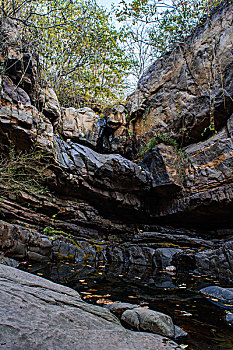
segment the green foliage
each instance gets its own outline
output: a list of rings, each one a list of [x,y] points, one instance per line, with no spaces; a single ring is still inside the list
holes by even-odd
[[[43,234],[49,237],[58,236],[64,237],[66,238],[70,238],[73,237],[69,234],[61,230],[58,230],[50,226],[46,226],[43,230]]]
[[[28,151],[22,152],[18,152],[15,148],[11,143],[9,153],[6,157],[1,153],[0,160],[0,180],[1,196],[12,194],[16,195],[22,191],[25,191],[32,194],[37,194],[49,193],[45,183],[47,178],[48,164],[49,157],[44,150],[38,147],[33,147]]]
[[[103,108],[112,103],[117,102],[123,97],[125,88],[125,77],[131,65],[131,61],[127,58],[127,54],[121,47],[121,42],[125,40],[125,34],[123,30],[116,30],[112,24],[110,15],[102,7],[98,6],[96,0],[37,0],[31,1],[26,1],[23,9],[23,21],[25,28],[25,41],[31,42],[32,47],[36,48],[40,55],[40,63],[46,76],[52,84],[57,94],[60,101],[63,106],[79,106],[83,103],[92,107],[97,105]]]
[[[211,122],[210,120],[210,125],[204,129],[204,130],[201,135],[202,136],[204,136],[206,132],[210,132],[209,131],[213,133],[213,134],[217,134],[217,130],[215,128],[215,124],[213,119]]]
[[[150,139],[150,142],[143,148],[137,153],[136,157],[137,161],[141,161],[144,157],[147,152],[158,144],[163,143],[163,144],[173,146],[177,152],[178,155],[181,156],[185,156],[183,152],[179,146],[177,142],[167,135],[165,134],[158,134],[158,135]]]
[[[202,21],[203,16],[209,14],[211,9],[221,2],[218,0],[173,0],[166,3],[159,0],[133,0],[128,4],[123,0],[122,0],[119,7],[115,9],[117,18],[120,22],[131,21],[131,32],[135,34],[135,27],[140,22],[147,26],[147,31],[148,35],[144,37],[144,44],[154,48],[154,55],[160,56],[173,47],[174,45],[183,43],[185,38],[189,35],[195,26]]]

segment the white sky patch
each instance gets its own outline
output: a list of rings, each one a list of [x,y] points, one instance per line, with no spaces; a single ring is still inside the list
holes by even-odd
[[[98,4],[103,6],[107,8],[109,11],[111,8],[111,4],[112,4],[116,5],[120,3],[121,0],[97,0],[97,2]],[[131,0],[128,0],[125,2],[130,3]]]

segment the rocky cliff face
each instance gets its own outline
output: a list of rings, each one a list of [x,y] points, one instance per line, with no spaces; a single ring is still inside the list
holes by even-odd
[[[232,53],[233,37],[232,29],[233,19],[232,3],[224,2],[213,11],[211,16],[198,26],[184,44],[175,48],[155,62],[144,74],[139,82],[137,89],[128,99],[128,106],[138,150],[142,149],[145,144],[158,137],[166,143],[174,144],[175,140],[188,158],[187,162],[182,161],[175,151],[171,153],[171,147],[165,151],[164,146],[157,146],[148,153],[143,162],[152,173],[158,184],[159,162],[163,161],[166,169],[169,174],[169,181],[177,184],[177,178],[182,178],[183,189],[172,200],[169,192],[169,199],[162,196],[160,205],[153,205],[154,201],[152,197],[149,207],[154,207],[154,216],[164,218],[165,222],[172,220],[210,225],[232,225],[231,213],[232,209],[232,179],[233,151],[232,146],[233,78],[233,57]]]
[[[38,57],[20,42],[20,30],[16,24],[7,20],[2,21],[0,34],[5,43],[1,55],[1,63],[5,67],[2,78],[0,109],[0,138],[1,154],[5,155],[14,142],[16,152],[29,150],[33,146],[38,145],[44,149],[49,157],[45,184],[49,190],[38,193],[23,189],[11,193],[1,184],[2,192],[0,218],[11,224],[26,225],[28,229],[41,232],[47,226],[80,237],[125,242],[132,242],[141,231],[144,245],[152,242],[156,243],[160,233],[166,231],[166,240],[172,242],[175,232],[174,227],[187,227],[178,234],[187,243],[190,236],[198,239],[216,237],[230,238],[232,233],[233,186],[232,181],[233,149],[232,139],[233,131],[233,87],[232,83],[233,67],[232,45],[233,41],[233,3],[224,3],[214,9],[212,15],[199,26],[182,47],[178,47],[158,60],[145,72],[134,94],[129,97],[128,107],[118,106],[106,112],[106,116],[102,119],[90,109],[61,108],[55,93],[47,82],[39,80]],[[140,162],[133,162],[139,149],[144,156]],[[149,141],[150,145],[143,153],[143,148]],[[148,236],[147,232],[156,233]]]
[[[188,145],[201,140],[203,131],[206,139],[210,134],[210,130],[204,130],[210,126],[218,130],[225,126],[232,112],[233,105],[232,96],[233,91],[232,66],[232,31],[233,15],[231,2],[224,2],[213,11],[212,15],[196,28],[191,36],[182,45],[178,46],[151,65],[139,81],[136,91],[129,97],[128,102],[129,113],[134,120],[134,128],[138,144],[148,142],[152,136],[156,136],[159,133],[165,133],[179,141],[181,145]]]

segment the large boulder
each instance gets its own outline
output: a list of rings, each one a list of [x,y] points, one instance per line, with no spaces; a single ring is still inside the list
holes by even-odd
[[[56,94],[54,90],[50,87],[47,87],[43,89],[40,89],[38,98],[43,114],[52,122],[54,122],[61,117],[61,108]]]
[[[71,108],[66,108],[62,110],[62,116],[61,123],[59,127],[61,134],[65,137],[63,138],[71,140],[74,142],[81,142],[93,147],[97,147],[99,135],[101,130],[101,123],[99,122],[99,118],[97,114],[90,108],[86,107],[85,108],[77,109],[70,107]]]
[[[233,288],[224,288],[217,286],[208,286],[208,287],[201,289],[200,292],[203,295],[209,300],[217,305],[226,309],[228,309],[233,310]]]
[[[127,310],[131,310],[139,307],[137,306],[139,305],[127,303],[121,302],[116,302],[114,303],[108,304],[107,303],[106,308],[110,310],[110,312],[117,316],[119,318],[121,317],[123,313]]]
[[[168,145],[160,144],[147,152],[143,160],[142,165],[147,171],[151,173],[152,177],[152,187],[154,192],[159,194],[164,197],[169,196],[174,192],[178,192],[182,190],[182,168],[185,169],[185,165],[182,161],[174,147]]]
[[[129,326],[130,326],[134,329],[143,331],[147,331],[165,336],[172,338],[174,338],[174,325],[171,317],[162,313],[144,308],[140,307],[124,311],[120,319]]]
[[[18,225],[12,224],[2,221],[0,221],[0,250],[4,251],[6,255],[21,259],[28,259],[36,261],[49,261],[52,256],[52,241],[47,237],[37,232],[28,229]]]
[[[60,163],[66,170],[68,174],[63,180],[61,191],[73,195],[77,194],[96,199],[102,199],[102,203],[98,202],[99,205],[103,205],[107,211],[112,210],[116,213],[117,207],[106,206],[106,202],[110,201],[117,204],[119,208],[122,207],[128,208],[136,212],[143,210],[144,206],[142,198],[143,194],[149,191],[151,187],[151,175],[141,167],[133,162],[117,154],[101,154],[84,145],[76,144],[72,142],[66,143],[57,137],[56,147],[58,159]],[[66,175],[63,172],[62,176]]]
[[[153,258],[154,266],[161,269],[164,269],[169,266],[172,265],[172,260],[174,256],[175,255],[183,251],[181,249],[171,248],[158,248],[157,250],[156,248]]]
[[[0,264],[0,276],[1,280],[0,291],[0,337],[1,349],[6,350],[14,349],[23,350],[26,348],[32,348],[36,350],[59,349],[96,350],[117,350],[122,349],[126,350],[179,349],[178,345],[172,341],[158,335],[145,333],[140,333],[127,330],[122,327],[116,317],[106,309],[83,302],[77,292],[67,287],[61,286],[36,276]]]

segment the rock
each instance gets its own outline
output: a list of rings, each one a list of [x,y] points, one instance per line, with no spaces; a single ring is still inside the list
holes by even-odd
[[[143,331],[147,331],[165,336],[172,338],[174,338],[174,326],[171,317],[162,313],[150,310],[145,308],[140,307],[131,310],[127,310],[122,314],[121,319],[126,324],[134,329]]]
[[[63,146],[70,160],[64,165],[69,167],[72,171],[84,177],[85,181],[98,187],[104,186],[106,190],[108,189],[127,192],[146,190],[150,189],[150,176],[147,172],[142,170],[138,165],[119,155],[107,155],[100,154],[87,147],[70,142],[68,146],[63,143]],[[58,144],[62,144],[61,139]]]
[[[61,124],[59,128],[61,133],[65,139],[69,139],[74,142],[79,142],[87,144],[88,146],[92,146],[96,148],[98,144],[98,139],[101,132],[101,123],[99,123],[99,118],[97,114],[90,108],[85,107],[85,108],[78,109],[70,108],[63,109],[62,114]]]
[[[151,248],[152,247],[142,246],[142,251],[144,255],[145,261],[145,265],[151,267],[153,266],[153,256],[154,258],[155,249]]]
[[[176,325],[174,327],[175,334],[174,339],[177,340],[183,339],[187,337],[188,335],[188,333],[183,330],[183,329]]]
[[[42,106],[42,111],[45,116],[52,122],[53,122],[61,117],[61,108],[56,94],[52,88],[51,87],[47,87],[42,90],[40,90],[39,98],[39,102]]]
[[[1,212],[5,221],[16,225],[5,235],[4,252],[23,258],[44,259],[50,258],[52,249],[53,256],[64,255],[75,255],[76,260],[83,261],[85,253],[81,247],[77,249],[56,243],[53,248],[32,242],[35,228],[40,230],[51,225],[51,218],[55,217],[53,228],[76,235],[80,241],[90,238],[112,242],[114,247],[108,248],[108,259],[138,264],[130,267],[131,271],[143,271],[154,262],[163,261],[165,267],[174,265],[178,271],[196,270],[203,274],[211,273],[217,278],[232,282],[233,272],[233,251],[231,238],[233,221],[232,211],[233,207],[232,163],[233,159],[232,134],[232,58],[231,54],[232,40],[232,3],[225,2],[214,8],[210,17],[194,31],[181,48],[176,48],[157,60],[144,74],[135,93],[129,98],[128,113],[123,105],[116,106],[104,114],[104,118],[98,118],[93,111],[87,108],[77,110],[67,109],[60,118],[60,107],[56,97],[46,81],[41,82],[38,77],[43,75],[38,66],[38,57],[30,51],[30,45],[22,52],[22,43],[20,39],[20,26],[11,20],[3,18],[1,22],[0,37],[4,43],[1,60],[7,67],[0,102],[0,147],[3,158],[12,140],[17,151],[27,150],[36,145],[48,150],[50,155],[46,184],[53,195],[46,193],[38,195],[21,190],[1,199]],[[154,146],[140,163],[133,162],[135,155],[151,138],[159,136],[159,143]],[[211,93],[207,79],[212,48],[216,48],[214,64],[221,65],[216,74],[214,65]],[[173,259],[155,252],[158,247],[175,248],[196,248],[174,254]],[[210,110],[215,120],[216,134],[209,130]],[[23,222],[30,226],[31,235],[22,228]],[[92,246],[89,256],[92,262],[94,253]],[[62,129],[62,140],[56,133]],[[200,253],[197,248],[209,248]],[[28,67],[27,72],[23,72],[23,67]],[[208,130],[202,135],[204,128]]]
[[[175,272],[176,271],[176,267],[171,265],[172,266],[167,266],[165,269],[165,271],[170,272]]]
[[[200,290],[200,293],[205,296],[209,300],[215,304],[226,309],[230,309],[233,310],[233,288],[224,288],[216,286],[210,286]]]
[[[178,272],[184,272],[193,271],[196,269],[196,265],[195,254],[194,256],[195,251],[187,249],[188,250],[183,250],[183,251],[175,255],[174,256],[172,262],[176,268]]]
[[[224,283],[231,283],[233,278],[233,241],[231,240],[222,244],[222,246],[216,249],[205,250],[195,255],[196,266],[199,272],[203,274],[207,273],[213,275],[217,278]]]
[[[0,220],[0,248],[6,255],[21,259],[29,259],[37,261],[47,261],[51,259],[52,255],[52,242],[46,237],[37,232],[34,232],[23,227],[18,225],[14,225]]]
[[[14,259],[3,256],[0,255],[0,263],[5,265],[13,267],[17,267],[19,266],[19,262]]]
[[[178,224],[195,227],[199,223],[203,228],[215,230],[221,227],[217,219],[219,215],[230,225],[233,219],[231,215],[233,199],[233,188],[231,172],[233,157],[233,151],[232,142],[225,125],[218,133],[204,141],[191,145],[185,148],[179,168],[183,186],[184,187],[183,194],[175,194],[171,195],[169,190],[169,198],[166,198],[166,194],[162,193],[163,188],[155,188],[156,192],[159,192],[163,199],[160,206],[155,207],[153,199],[149,205],[150,213],[154,218],[160,218],[160,223],[162,219],[165,225],[168,221]],[[172,167],[171,170],[167,164],[170,182],[176,183],[177,174]],[[185,153],[187,158],[183,158]],[[151,208],[154,204],[154,210]]]
[[[211,224],[213,229],[220,228],[218,217],[221,216],[223,221],[232,226],[233,219],[231,215],[233,199],[232,170],[233,155],[232,138],[233,87],[232,80],[233,70],[231,49],[232,43],[232,3],[225,1],[216,7],[202,25],[199,25],[187,39],[181,49],[178,46],[152,64],[144,73],[138,84],[136,91],[128,98],[128,110],[134,130],[136,148],[141,151],[154,138],[160,138],[160,144],[146,154],[142,165],[153,174],[153,188],[156,194],[160,194],[162,199],[160,204],[156,206],[152,196],[151,202],[148,206],[151,214],[154,218],[158,218],[165,224],[169,222],[173,224],[198,225],[210,229]],[[216,45],[215,58],[221,62],[221,70],[218,62],[212,68],[216,73],[210,80],[208,74],[211,51]],[[210,114],[214,118],[216,134],[211,133],[209,129],[210,123]],[[178,156],[173,146],[175,141],[182,146]],[[222,86],[227,90],[227,101],[222,90]],[[210,92],[208,79],[211,81],[211,94]],[[165,184],[157,188],[157,182]],[[220,74],[223,67],[224,75]],[[219,36],[223,39],[218,41]]]
[[[227,131],[229,135],[231,138],[232,140],[233,138],[233,113],[229,119],[228,118],[227,127]]]
[[[155,247],[157,242],[159,245],[164,244],[164,247],[171,245],[180,247],[184,246],[195,247],[201,247],[214,248],[217,242],[209,239],[203,239],[202,237],[198,237],[198,232],[190,230],[184,230],[168,227],[161,227],[153,227],[153,229],[157,229],[158,231],[151,232],[143,231],[145,232],[140,232],[135,235],[134,236],[132,241],[139,244],[147,244],[152,243]]]
[[[138,305],[127,303],[119,302],[115,302],[117,303],[107,304],[105,307],[110,310],[110,312],[117,316],[119,318],[121,318],[122,314],[127,310],[131,310],[139,307],[138,306]]]
[[[114,106],[107,114],[107,121],[108,125],[114,127],[114,128],[118,128],[120,126],[126,126],[127,123],[126,118],[126,113],[125,106],[121,105],[116,105],[118,106]]]
[[[169,266],[171,265],[172,260],[175,255],[182,252],[182,250],[181,249],[171,248],[159,248],[155,250],[155,251],[153,259],[154,266],[160,269],[164,270]]]
[[[32,106],[23,105],[22,103],[14,104],[8,101],[0,100],[0,137],[1,145],[9,145],[8,136],[13,141],[16,146],[18,150],[29,150],[36,142],[44,148],[51,151],[53,148],[53,129],[52,125],[49,120],[34,107]]]
[[[225,320],[228,325],[233,326],[233,313],[229,312],[227,312],[225,316]]]
[[[143,265],[147,265],[146,258],[145,260],[145,255],[144,255],[142,247],[138,246],[130,246],[126,248],[126,251],[128,256],[129,262],[130,264]]]
[[[22,47],[21,34],[20,36],[19,26],[17,22],[13,21],[6,17],[1,23],[0,31],[1,39],[6,39],[3,41],[5,45],[4,46],[9,48],[9,50],[7,54],[9,60],[20,60],[22,56],[22,50],[19,49]]]
[[[185,166],[179,162],[177,151],[171,146],[161,144],[155,147],[148,151],[142,161],[142,165],[147,171],[151,173],[153,179],[152,182],[152,187],[154,192],[166,197],[167,195],[170,196],[172,192],[177,192],[182,190],[182,180],[180,171],[179,167],[181,168]]]
[[[127,158],[132,158],[132,145],[133,141],[129,134],[133,132],[133,130],[129,130],[130,128],[127,121],[126,112],[125,106],[121,105],[113,106],[113,108],[109,108],[105,113],[106,116],[105,123],[100,139],[101,148],[103,152],[114,153],[119,153],[123,155]]]
[[[66,190],[69,195],[70,191],[72,194],[76,193],[80,195],[80,188],[84,196],[91,196],[98,199],[99,204],[102,199],[103,205],[108,201],[117,203],[117,207],[114,208],[114,212],[121,207],[132,209],[137,213],[143,206],[141,199],[141,195],[150,190],[151,184],[151,177],[149,173],[145,171],[138,165],[119,155],[111,154],[112,155],[98,153],[88,147],[70,142],[67,144],[57,137],[57,154],[60,162],[72,175],[72,177],[67,176],[64,181],[67,183],[66,189],[63,185],[60,191]],[[113,206],[105,205],[105,210],[110,210]]]
[[[27,93],[21,88],[15,85],[10,78],[6,78],[3,82],[2,89],[2,97],[12,103],[21,104],[24,106],[31,106],[31,102],[29,97]]]
[[[61,286],[36,276],[0,264],[0,276],[1,280],[0,291],[0,341],[2,349],[14,349],[23,350],[28,347],[37,350],[57,349],[108,350],[115,350],[122,349],[126,350],[175,349],[179,349],[179,347],[175,342],[155,334],[141,333],[130,331],[123,328],[120,324],[117,318],[106,309],[83,302],[77,292],[67,287]]]
[[[221,127],[232,113],[232,102],[231,98],[233,94],[232,73],[232,21],[233,15],[232,2],[223,1],[218,7],[214,8],[210,16],[201,24],[196,27],[191,36],[187,38],[182,47],[178,46],[154,62],[144,73],[139,81],[136,91],[128,99],[128,112],[133,120],[137,142],[141,145],[157,134],[165,134],[174,139],[182,138],[182,143],[190,144],[199,141],[202,133],[210,124],[210,114],[213,113],[216,128]],[[214,53],[216,62],[212,67],[214,74],[211,79],[208,74],[210,58],[215,47],[216,49]],[[226,96],[222,90],[222,86],[227,90]],[[208,89],[211,83],[211,94]]]
[[[110,262],[123,263],[125,260],[125,255],[124,250],[120,247],[115,245],[109,244],[107,248],[107,258]]]
[[[1,58],[2,64],[4,61],[4,77],[8,76],[17,87],[14,92],[12,90],[12,94],[19,93],[21,99],[26,97],[26,101],[31,104],[35,105],[37,96],[36,91],[37,87],[39,86],[38,81],[38,65],[39,61],[37,55],[35,51],[32,47],[32,45],[25,45],[22,39],[22,32],[21,34],[22,27],[19,21],[10,19],[6,15],[1,22],[0,34],[0,38],[3,43],[3,55]],[[30,100],[27,99],[29,95]]]
[[[61,121],[58,127],[59,131],[64,138],[73,142],[78,142],[93,148],[101,153],[119,153],[125,155],[131,155],[132,141],[129,140],[125,109],[124,105],[118,105],[104,111],[104,116],[99,116],[90,108],[86,107],[78,109],[72,108],[73,107],[63,109]]]

